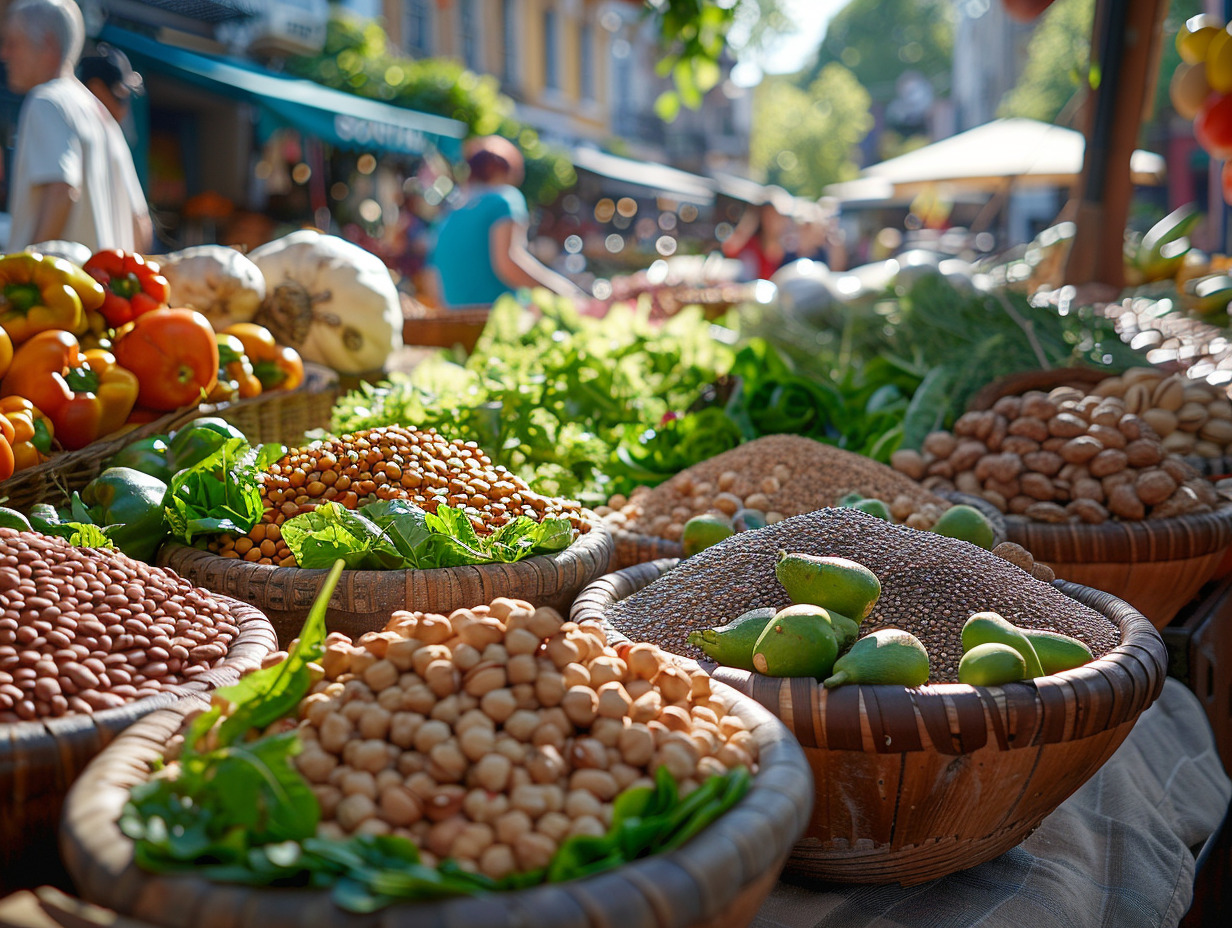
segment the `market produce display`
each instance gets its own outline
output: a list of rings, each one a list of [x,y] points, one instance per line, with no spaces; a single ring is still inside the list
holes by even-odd
[[[777,575],[778,552],[845,559],[863,566],[877,577],[881,591],[869,615],[859,622],[861,637],[879,628],[896,628],[913,634],[922,644],[930,658],[930,682],[956,682],[962,651],[961,626],[972,613],[994,611],[1021,628],[1042,629],[1077,638],[1098,657],[1117,645],[1118,631],[1104,616],[1066,596],[1025,569],[1022,558],[1004,559],[1013,549],[999,550],[996,556],[961,540],[899,526],[858,510],[831,508],[796,516],[754,532],[740,533],[683,561],[655,582],[611,607],[605,615],[614,628],[633,640],[653,642],[669,652],[689,656],[701,653],[689,641],[689,634],[717,628],[752,609],[792,606],[792,599]]]
[[[503,597],[447,616],[396,611],[385,628],[356,639],[324,634],[324,604],[339,573],[336,567],[290,654],[217,694],[212,709],[190,721],[164,769],[134,789],[120,826],[136,843],[136,859],[142,867],[255,885],[306,881],[331,889],[335,904],[365,913],[393,902],[512,889],[594,873],[682,844],[740,800],[758,766],[757,743],[704,673],[683,669],[652,645],[610,646],[600,625],[568,623],[554,610]],[[267,778],[238,755],[241,742],[246,755],[261,758]]]
[[[931,528],[951,504],[886,465],[808,438],[786,435],[776,435],[758,439],[713,457],[682,472],[654,488],[640,487],[627,498],[616,496],[595,511],[615,528],[681,542],[685,525],[692,517],[712,511],[731,517],[741,510],[755,510],[764,514],[769,525],[788,517],[838,504],[848,493],[883,501],[894,519],[915,528]]]
[[[0,527],[0,696],[0,724],[99,711],[158,693],[201,674],[222,662],[238,630],[226,605],[172,573],[154,568],[105,547],[77,547],[63,539]]]
[[[225,557],[287,567],[300,566],[306,551],[314,557],[313,566],[344,556],[351,567],[407,568],[518,560],[521,556],[562,549],[588,527],[578,502],[542,495],[492,460],[472,442],[444,437],[434,429],[392,427],[366,430],[292,451],[267,464],[257,478],[259,519],[247,533],[225,533],[211,542],[211,549]],[[410,504],[401,508],[391,504],[396,500]]]
[[[1187,386],[1182,378],[1164,378],[1152,369],[1132,369],[1121,377],[1103,381],[1093,394],[1066,386],[1000,398],[991,410],[965,412],[951,431],[937,431],[926,437],[922,453],[900,449],[893,459],[894,468],[934,489],[955,489],[981,497],[1009,515],[1042,522],[1078,522],[1098,524],[1110,519],[1137,520],[1211,511],[1221,501],[1211,484],[1169,448],[1194,448],[1198,436],[1221,436],[1224,420],[1213,414],[1232,413],[1232,404],[1202,384]],[[1174,430],[1162,442],[1151,423]]]

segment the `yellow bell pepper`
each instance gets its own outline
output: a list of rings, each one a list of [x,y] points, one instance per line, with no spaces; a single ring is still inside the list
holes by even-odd
[[[24,469],[44,462],[50,454],[54,430],[51,420],[29,400],[20,396],[0,397],[0,418],[5,418],[13,430],[13,438],[10,443],[14,459],[14,471],[18,472]]]
[[[2,378],[7,371],[11,363],[13,356],[13,343],[6,330],[0,326],[0,378]]]
[[[20,344],[41,331],[60,329],[77,335],[85,333],[89,327],[88,314],[102,305],[105,293],[101,285],[80,268],[61,258],[25,252],[0,256],[0,323],[14,344]]]

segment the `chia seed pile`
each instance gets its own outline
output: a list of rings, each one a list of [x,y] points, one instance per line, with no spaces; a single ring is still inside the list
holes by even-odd
[[[1083,641],[1098,658],[1120,643],[1120,630],[1104,615],[1072,599],[1013,564],[969,543],[892,524],[855,509],[825,509],[791,518],[759,530],[737,534],[688,559],[649,586],[612,606],[605,616],[615,629],[635,641],[649,641],[672,653],[704,660],[704,654],[686,642],[687,633],[725,624],[749,609],[767,606],[779,608],[791,603],[774,573],[777,551],[847,557],[870,568],[882,585],[882,595],[870,616],[861,624],[860,635],[888,625],[916,634],[930,655],[932,683],[957,682],[957,666],[962,655],[961,628],[972,612],[993,610],[1018,626],[1064,633]]]

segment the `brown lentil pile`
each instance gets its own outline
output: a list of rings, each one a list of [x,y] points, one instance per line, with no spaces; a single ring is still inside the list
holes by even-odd
[[[190,679],[223,661],[238,629],[224,604],[171,572],[136,561],[116,550],[75,547],[62,538],[0,528],[0,724],[115,708],[133,700],[156,694]]]
[[[953,431],[936,431],[926,437],[921,452],[900,449],[892,458],[893,467],[927,487],[978,495],[1012,518],[1053,523],[1102,523],[1109,519],[1136,520],[1210,512],[1220,501],[1211,483],[1175,452],[1207,445],[1219,452],[1212,439],[1232,436],[1232,403],[1206,384],[1187,384],[1182,376],[1165,377],[1152,368],[1136,368],[1100,383],[1091,394],[1070,386],[1000,398],[990,410],[967,412],[956,421]]]
[[[835,505],[844,495],[855,492],[886,502],[895,520],[916,528],[929,529],[950,503],[879,462],[802,436],[772,435],[752,441],[693,466],[654,488],[640,487],[627,498],[614,495],[606,506],[595,510],[613,527],[679,542],[687,519],[712,510],[729,516],[742,508],[762,511],[769,525],[795,515]]]
[[[961,628],[972,612],[993,610],[1021,627],[1046,629],[1070,635],[1084,641],[1098,658],[1113,648],[1121,640],[1118,628],[1102,614],[1074,600],[1010,562],[965,542],[892,524],[866,513],[848,509],[828,509],[795,517],[752,533],[739,533],[687,559],[654,583],[610,607],[606,617],[616,629],[633,640],[654,642],[669,652],[703,658],[686,640],[688,632],[725,624],[749,609],[765,606],[780,608],[790,603],[774,572],[777,550],[845,557],[865,565],[877,575],[883,592],[871,615],[861,624],[861,635],[887,625],[910,631],[922,641],[931,657],[932,682],[957,682],[957,665],[962,655]]]
[[[332,501],[352,510],[375,500],[404,499],[432,513],[441,504],[464,509],[479,536],[487,535],[522,514],[539,521],[547,517],[569,518],[576,535],[589,529],[579,502],[543,496],[531,490],[523,480],[490,460],[473,441],[447,440],[436,431],[394,426],[363,431],[291,451],[262,474],[261,495],[265,510],[261,521],[245,536],[220,535],[210,548],[224,557],[291,568],[297,563],[281,536],[281,524],[290,517],[312,510],[323,501]]]
[[[665,765],[687,795],[706,777],[742,765],[755,772],[759,749],[753,737],[701,670],[688,671],[652,644],[609,646],[600,624],[566,622],[556,610],[499,597],[488,604],[443,615],[398,611],[382,631],[366,633],[353,642],[341,633],[330,634],[320,666],[321,678],[299,706],[298,718],[275,724],[276,730],[297,727],[304,747],[294,762],[313,788],[322,808],[321,836],[394,833],[418,844],[429,866],[447,857],[494,878],[545,866],[565,837],[579,834],[604,835],[611,822],[614,797],[628,788],[653,785],[652,772]]]

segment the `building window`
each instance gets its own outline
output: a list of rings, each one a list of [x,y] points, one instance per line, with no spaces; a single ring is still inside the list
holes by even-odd
[[[518,36],[517,32],[518,16],[518,0],[502,0],[502,20],[503,70],[502,75],[504,83],[511,86],[515,86],[519,83],[518,78]]]
[[[432,32],[433,25],[432,16],[433,0],[405,0],[405,46],[407,51],[416,57],[429,57],[433,52]]]
[[[596,71],[593,27],[588,23],[584,23],[580,26],[579,35],[579,91],[582,100],[593,101],[597,99],[596,86]]]
[[[462,56],[467,68],[478,72],[481,68],[481,43],[479,14],[477,8],[477,0],[460,0],[459,7],[459,20]]]
[[[544,78],[545,88],[555,90],[560,89],[559,58],[559,42],[557,13],[555,9],[549,8],[544,11],[543,16]]]

